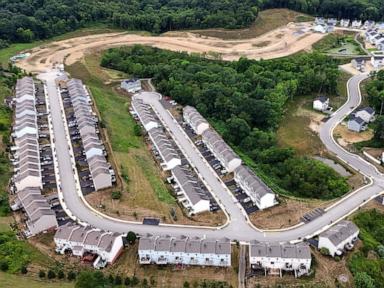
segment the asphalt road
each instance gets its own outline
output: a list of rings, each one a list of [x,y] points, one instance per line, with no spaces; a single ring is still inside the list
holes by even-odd
[[[152,106],[155,111],[168,128],[171,134],[195,168],[200,174],[213,194],[220,200],[219,202],[229,215],[229,221],[224,227],[216,228],[205,228],[199,227],[170,225],[150,226],[135,222],[117,219],[101,214],[88,205],[76,190],[76,179],[71,162],[71,156],[66,137],[61,111],[61,99],[58,94],[54,81],[57,71],[53,71],[39,75],[42,79],[46,80],[47,85],[48,97],[52,115],[52,120],[56,149],[56,155],[58,163],[61,181],[61,187],[65,205],[77,219],[92,226],[109,231],[124,233],[131,231],[141,234],[151,233],[156,234],[167,234],[177,236],[181,235],[218,238],[227,237],[233,240],[248,241],[252,240],[284,242],[289,241],[296,242],[315,235],[350,213],[371,198],[383,191],[384,183],[382,175],[371,165],[359,157],[345,151],[333,141],[332,134],[333,128],[355,107],[360,103],[359,81],[367,76],[356,76],[351,79],[348,85],[350,96],[346,104],[331,117],[322,127],[320,136],[326,147],[344,161],[368,176],[372,178],[372,184],[343,198],[339,203],[328,209],[324,215],[308,223],[282,231],[261,231],[250,225],[232,196],[210,167],[204,161],[198,151],[185,135],[183,131],[159,101],[159,94],[150,92],[137,95]]]

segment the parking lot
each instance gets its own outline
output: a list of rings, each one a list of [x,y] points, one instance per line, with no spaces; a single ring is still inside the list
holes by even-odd
[[[232,193],[244,209],[248,215],[259,210],[257,206],[252,202],[250,197],[245,193],[233,179],[233,174],[228,173],[225,169],[211,152],[206,146],[199,138],[190,126],[186,123],[180,122],[181,128],[182,126],[186,133],[191,139],[193,141],[203,157],[204,157],[209,164],[222,179],[228,188]]]
[[[68,125],[68,129],[74,154],[79,180],[83,195],[86,195],[95,191],[95,187],[94,186],[86,157],[79,130],[78,129],[77,124],[72,105],[71,100],[67,91],[62,89],[61,95],[63,102],[65,113]]]

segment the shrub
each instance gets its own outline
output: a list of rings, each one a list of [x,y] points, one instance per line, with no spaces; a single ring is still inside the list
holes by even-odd
[[[120,191],[113,191],[111,194],[112,199],[117,200],[121,198],[122,194]]]
[[[70,281],[77,279],[76,278],[76,273],[73,271],[69,271],[67,275],[67,279]]]
[[[45,278],[46,276],[46,274],[44,270],[40,270],[38,274],[39,278]]]
[[[117,275],[114,280],[114,284],[117,285],[121,285],[122,284],[122,280],[121,276]]]
[[[324,247],[323,246],[320,250],[320,252],[321,254],[326,256],[330,255],[330,252],[328,248]]]
[[[48,279],[52,279],[56,278],[56,273],[54,271],[50,270],[49,270],[47,274]]]
[[[137,238],[136,233],[132,232],[134,231],[130,231],[127,233],[126,240],[127,240],[129,244],[134,244]]]
[[[58,279],[63,279],[65,276],[63,271],[61,270],[59,270],[58,273]]]
[[[139,280],[136,276],[132,276],[131,281],[131,285],[134,287],[138,285],[140,281]]]
[[[126,277],[124,281],[124,283],[127,287],[128,286],[131,284],[131,280],[130,277]]]
[[[6,271],[7,271],[9,267],[8,262],[4,259],[0,261],[0,270],[5,272]]]
[[[27,274],[28,272],[27,266],[22,266],[20,270],[21,273],[23,274]]]

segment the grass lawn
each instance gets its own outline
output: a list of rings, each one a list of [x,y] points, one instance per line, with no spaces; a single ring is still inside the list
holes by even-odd
[[[153,210],[164,216],[169,216],[170,206],[176,206],[175,200],[168,190],[161,177],[159,168],[155,165],[150,152],[144,142],[142,136],[135,136],[134,129],[136,123],[130,115],[128,111],[130,103],[130,99],[126,96],[116,92],[114,85],[106,85],[105,83],[110,81],[110,71],[107,72],[99,66],[100,56],[98,53],[86,57],[84,61],[75,63],[65,69],[73,76],[81,79],[88,85],[93,96],[103,123],[107,129],[107,131],[118,167],[122,171],[126,171],[129,179],[125,185],[125,189],[122,199],[126,200],[130,207],[138,207]]]
[[[353,38],[355,37],[354,33],[340,32],[336,32],[327,35],[313,46],[315,50],[320,52],[333,54],[348,55],[360,55],[365,53],[361,48],[358,42]]]
[[[217,37],[223,39],[242,39],[253,38],[261,35],[282,26],[286,25],[291,22],[298,22],[309,21],[313,20],[313,17],[287,9],[269,9],[260,12],[256,20],[251,26],[250,28],[229,30],[227,29],[216,29],[194,30],[192,31],[199,34],[212,37]]]
[[[284,117],[277,132],[278,142],[280,146],[287,147],[287,146],[292,147],[301,155],[313,155],[317,154],[324,149],[323,145],[318,136],[311,127],[314,128],[319,121],[325,116],[312,110],[312,100],[316,97],[314,96],[306,97],[299,97],[289,102],[286,107],[286,112]],[[347,98],[347,94],[346,83],[351,76],[347,73],[341,72],[338,82],[337,95],[330,95],[330,105],[336,110],[342,105],[344,104]]]
[[[13,218],[10,216],[6,216],[8,217],[0,217],[0,233],[10,231],[10,227],[9,225],[13,222]]]
[[[24,288],[26,287],[31,288],[39,288],[43,287],[48,288],[67,288],[74,287],[74,283],[62,282],[40,281],[35,278],[30,277],[26,276],[17,275],[1,272],[0,273],[0,287]]]

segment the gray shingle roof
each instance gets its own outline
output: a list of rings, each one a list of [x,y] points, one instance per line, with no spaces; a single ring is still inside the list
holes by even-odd
[[[345,220],[343,220],[338,223],[319,235],[319,237],[322,237],[327,238],[336,246],[350,237],[354,234],[360,230],[358,228],[353,222]]]
[[[308,245],[303,243],[295,244],[290,244],[268,243],[264,242],[252,241],[250,247],[250,253],[251,257],[273,257],[280,258],[303,259],[311,259],[310,249]]]

